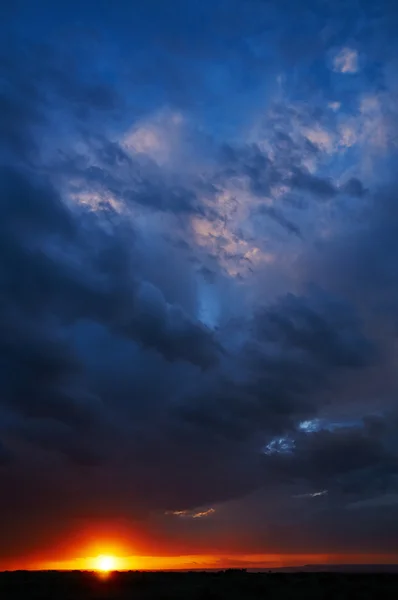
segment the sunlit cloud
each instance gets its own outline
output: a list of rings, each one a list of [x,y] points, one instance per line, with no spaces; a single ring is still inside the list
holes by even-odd
[[[347,47],[340,50],[335,56],[333,60],[333,67],[335,71],[347,74],[353,74],[357,72],[359,68],[359,61],[358,52],[354,49]]]
[[[306,433],[310,432],[319,431],[322,425],[320,420],[318,419],[315,419],[311,420],[306,420],[299,423],[298,428],[299,430],[304,432]]]
[[[126,206],[123,200],[108,193],[101,193],[86,191],[80,192],[71,192],[68,197],[74,202],[90,209],[96,211],[105,205],[107,205],[118,213],[126,213]]]
[[[178,146],[181,140],[182,130],[184,123],[184,119],[181,113],[165,110],[157,113],[135,124],[133,128],[125,134],[122,140],[122,144],[125,149],[130,152],[146,155],[159,164],[164,166],[172,162],[178,152]]]
[[[278,455],[291,454],[295,449],[295,441],[287,437],[279,437],[270,441],[263,449],[263,453],[270,456],[274,455]]]
[[[339,145],[345,148],[348,148],[352,146],[357,142],[358,138],[355,129],[352,125],[347,124],[341,126],[339,132],[340,134]]]
[[[308,128],[303,130],[304,135],[316,146],[320,148],[323,151],[329,153],[333,152],[335,146],[335,142],[334,137],[332,133],[320,127],[313,128]]]
[[[329,108],[335,112],[337,112],[341,107],[341,102],[335,101],[336,102],[331,102],[328,104]]]
[[[172,511],[166,511],[165,514],[169,516],[173,516],[183,518],[195,519],[199,519],[208,517],[212,515],[217,511],[213,508],[208,508],[210,509],[195,512],[195,511],[182,510]]]
[[[299,499],[312,498],[316,498],[325,496],[329,493],[328,492],[327,490],[323,490],[315,492],[300,494],[296,495],[293,497]]]

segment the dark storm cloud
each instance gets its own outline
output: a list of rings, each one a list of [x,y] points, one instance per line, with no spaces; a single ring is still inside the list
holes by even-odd
[[[182,310],[168,305],[162,293],[149,283],[136,281],[130,258],[129,241],[119,229],[119,238],[110,238],[100,230],[97,219],[76,208],[76,214],[68,210],[56,193],[33,185],[21,174],[7,170],[2,172],[2,209],[4,214],[2,243],[4,254],[10,258],[3,266],[3,298],[7,298],[13,308],[53,312],[56,318],[74,320],[85,318],[103,320],[122,334],[140,339],[145,345],[158,347],[170,359],[186,356],[201,364],[210,364],[216,355],[216,345],[211,340],[211,333],[203,326],[194,323]],[[75,238],[63,240],[75,232]]]
[[[255,193],[262,195],[268,194],[271,186],[279,181],[279,176],[270,159],[255,145],[254,146],[245,148],[234,148],[230,146],[225,146],[222,150],[222,160],[225,165],[225,174],[227,177],[236,176],[247,176],[251,187]]]
[[[294,170],[290,181],[291,185],[299,190],[307,191],[321,198],[334,196],[337,192],[332,182],[328,180],[317,177],[303,170],[295,169]]]
[[[395,266],[395,258],[397,250],[397,238],[398,214],[396,208],[396,183],[389,186],[384,186],[372,194],[368,194],[364,210],[350,233],[337,234],[331,240],[318,243],[319,255],[310,260],[306,269],[320,281],[325,281],[326,274],[328,285],[338,293],[356,302],[369,317],[370,322],[374,322],[376,327],[392,318],[396,318],[397,280]]]
[[[109,371],[100,389],[97,378],[91,378],[86,357],[79,356],[75,343],[82,344],[81,336],[74,342],[70,329],[83,321],[100,323],[111,333],[105,349],[100,352],[101,360],[112,362],[116,339],[135,340],[142,347],[154,349],[169,361],[191,361],[203,368],[215,366],[220,348],[210,331],[178,307],[167,303],[161,291],[152,283],[138,279],[130,260],[134,234],[117,227],[110,234],[108,212],[103,215],[109,231],[105,234],[101,227],[101,215],[86,213],[76,207],[68,209],[57,193],[42,181],[38,184],[16,170],[2,170],[3,250],[5,258],[1,271],[2,301],[1,337],[1,367],[2,405],[13,412],[14,418],[4,427],[9,442],[6,456],[13,457],[19,466],[25,462],[25,446],[32,448],[33,470],[39,468],[40,456],[52,454],[67,458],[76,467],[95,467],[125,452],[147,456],[134,476],[142,482],[143,490],[135,504],[148,501],[151,506],[159,501],[148,488],[147,477],[158,464],[157,452],[152,448],[161,425],[147,420],[123,431],[123,415],[132,402],[130,420],[140,412],[139,403],[146,401],[153,405],[158,395],[169,402],[171,391],[164,387],[152,391],[145,381],[153,368],[158,370],[156,376],[166,381],[153,358],[145,367],[148,374],[138,372],[130,380],[131,362],[139,360],[136,349],[126,346],[124,362]],[[63,482],[48,465],[42,474],[53,480],[54,489],[47,499],[43,481],[32,482],[29,493],[36,496],[45,512],[47,503],[59,505]],[[70,514],[79,513],[91,504],[89,485],[69,508],[60,509]],[[122,474],[113,492],[124,494],[123,506],[131,502],[131,491],[120,489],[127,474],[122,457]],[[165,452],[165,465],[175,463],[176,455],[170,440],[172,454]],[[110,493],[110,499],[105,499],[102,511],[110,511],[115,497]],[[9,495],[18,494],[18,485],[11,475]],[[172,496],[174,502],[181,493],[178,474]],[[92,339],[90,358],[99,354]],[[117,440],[121,435],[124,440],[119,449]],[[132,444],[127,440],[131,436],[137,440]],[[116,367],[120,378],[113,378]],[[171,439],[172,431],[165,435]]]
[[[315,288],[308,297],[298,297],[290,294],[284,298],[274,307],[267,308],[256,316],[253,327],[256,337],[264,341],[277,342],[291,349],[297,349],[311,356],[321,364],[332,367],[358,367],[365,366],[374,360],[374,347],[364,336],[361,331],[361,324],[353,309],[342,302]]]
[[[27,153],[35,149],[35,145],[34,141],[29,134],[29,130],[34,122],[40,121],[41,117],[32,101],[31,90],[21,90],[22,99],[3,92],[0,97],[0,122],[2,133],[2,146],[8,150],[12,150],[16,155],[26,156]]]
[[[3,265],[3,368],[4,402],[28,419],[10,432],[39,448],[66,454],[74,463],[89,464],[104,460],[94,432],[100,432],[107,409],[100,399],[101,390],[91,386],[84,361],[76,356],[67,327],[84,319],[101,323],[112,332],[157,350],[168,360],[183,359],[203,367],[216,364],[217,346],[213,334],[187,316],[181,309],[168,305],[159,289],[149,282],[137,281],[131,266],[127,232],[116,225],[111,237],[99,228],[98,213],[93,216],[76,207],[68,210],[57,193],[32,183],[16,170],[3,172],[3,200],[5,224],[14,234],[3,238],[9,257],[24,256],[16,270],[12,259]],[[179,499],[181,505],[222,499],[259,483],[259,470],[251,468],[253,447],[240,448],[246,475],[228,487],[223,477],[216,483],[208,468],[204,472],[202,462],[209,453],[216,452],[226,472],[239,472],[235,449],[228,440],[249,440],[261,430],[265,435],[293,426],[296,419],[311,413],[311,407],[301,396],[312,391],[320,376],[319,362],[327,368],[366,364],[367,344],[356,331],[357,324],[344,309],[320,295],[316,310],[308,307],[314,301],[290,297],[257,316],[253,323],[254,347],[235,359],[243,365],[248,359],[246,383],[237,386],[216,375],[210,376],[210,388],[198,378],[197,385],[203,390],[194,419],[202,431],[185,429],[186,420],[162,418],[158,424],[145,421],[139,426],[138,449],[131,448],[132,457],[141,446],[145,457],[134,477],[141,479],[145,495],[150,493],[143,482],[161,458],[149,448],[153,437],[165,436],[162,451],[165,464],[178,464],[177,472],[167,474],[175,486],[167,504]],[[179,481],[193,468],[197,471],[197,483],[187,495]],[[123,405],[137,384],[127,381],[118,394]],[[295,348],[307,354],[309,363],[305,369],[300,355],[294,356]],[[182,464],[176,456],[184,447],[188,455]],[[64,423],[67,428],[58,431],[51,419]],[[184,415],[195,415],[190,400]],[[203,455],[199,462],[192,457],[197,451]],[[116,411],[116,432],[121,425]],[[37,285],[39,273],[43,273],[42,283]],[[323,335],[325,346],[319,345]],[[27,219],[33,211],[35,218]]]
[[[207,436],[220,436],[229,439],[249,439],[259,434],[265,436],[276,435],[293,429],[298,421],[318,411],[316,392],[329,385],[336,370],[363,369],[378,359],[374,344],[363,335],[358,318],[349,306],[336,300],[320,290],[313,289],[305,298],[291,295],[282,298],[274,305],[261,310],[254,316],[249,326],[251,334],[234,359],[240,371],[238,380],[235,373],[229,373],[217,382],[212,382],[199,397],[180,407],[180,414],[187,422],[196,426]]]
[[[290,469],[291,476],[299,479],[304,477],[325,487],[332,482],[336,483],[336,477],[352,473],[358,471],[362,471],[362,477],[366,480],[366,474],[362,470],[371,469],[384,463],[390,459],[391,465],[393,456],[390,455],[379,437],[371,435],[359,427],[344,427],[334,431],[323,430],[308,434],[302,434],[295,439],[295,448],[291,455],[279,459]]]
[[[24,42],[11,35],[12,29],[5,32],[0,49],[0,63],[2,67],[3,86],[0,95],[0,122],[3,133],[0,146],[3,160],[8,160],[10,156],[36,164],[49,136],[48,126],[53,126],[54,133],[67,124],[72,129],[93,122],[93,118],[104,112],[111,116],[120,102],[114,89],[94,71],[88,73],[85,69],[87,64],[84,52],[81,53],[80,59],[64,52],[58,47],[27,38]],[[62,122],[58,119],[62,113]]]
[[[350,178],[343,187],[343,191],[348,194],[353,196],[362,197],[366,192],[361,181],[360,181],[356,178]]]
[[[77,423],[72,422],[72,426],[67,424],[57,419],[53,419],[48,417],[42,418],[33,418],[17,421],[10,430],[13,435],[38,448],[63,455],[73,464],[81,466],[95,466],[103,462],[105,458],[98,448],[94,450],[93,445],[87,438],[87,428],[84,436],[77,430],[73,426]],[[98,405],[95,410],[98,412]]]
[[[299,227],[294,223],[284,216],[282,212],[277,209],[273,207],[266,206],[262,206],[259,210],[259,214],[263,214],[276,222],[289,233],[297,236],[301,238],[301,232]]]
[[[332,197],[339,192],[330,180],[313,175],[303,166],[296,162],[304,157],[297,155],[297,148],[287,135],[286,137],[290,142],[286,148],[280,142],[281,136],[277,136],[279,143],[272,147],[277,157],[273,160],[256,145],[245,148],[224,147],[222,153],[222,160],[226,164],[225,175],[229,177],[240,176],[247,177],[251,189],[256,195],[265,196],[270,194],[272,186],[279,184],[288,185],[297,190],[311,193],[320,199]]]
[[[101,193],[109,193],[114,197],[122,200],[127,204],[137,204],[146,209],[185,216],[196,215],[215,218],[216,213],[202,204],[199,198],[200,190],[200,182],[190,181],[188,185],[180,177],[165,174],[157,164],[146,157],[144,159],[137,153],[135,157],[130,155],[118,144],[103,140],[94,144],[91,149],[95,157],[91,162],[85,158],[69,160],[54,166],[61,177],[74,177],[74,188],[82,194],[87,191],[97,190]]]

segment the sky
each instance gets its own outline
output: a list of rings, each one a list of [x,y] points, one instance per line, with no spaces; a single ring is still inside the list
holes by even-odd
[[[0,7],[0,532],[0,568],[87,567],[97,554],[114,554],[124,568],[173,568],[282,565],[321,562],[395,562],[398,557],[398,342],[398,176],[397,172],[398,94],[398,9],[394,0],[251,0],[19,1]]]

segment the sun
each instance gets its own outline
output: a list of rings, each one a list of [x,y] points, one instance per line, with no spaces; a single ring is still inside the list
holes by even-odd
[[[96,570],[105,573],[107,573],[113,570],[115,570],[116,566],[116,561],[115,557],[107,555],[101,555],[96,558],[95,565]]]

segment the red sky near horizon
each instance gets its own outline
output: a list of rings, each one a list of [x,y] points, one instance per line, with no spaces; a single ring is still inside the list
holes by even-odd
[[[337,564],[398,564],[398,554],[365,554],[360,552],[342,553],[329,553],[289,552],[277,553],[244,551],[221,544],[215,549],[205,551],[203,546],[198,553],[194,538],[190,547],[180,543],[175,546],[169,541],[158,539],[158,543],[151,543],[147,536],[141,532],[141,538],[128,532],[128,528],[123,529],[123,524],[102,526],[99,522],[91,531],[81,530],[73,535],[67,535],[56,544],[45,544],[45,538],[35,544],[37,548],[29,554],[4,557],[0,558],[0,570],[45,570],[49,569],[72,570],[98,570],[99,557],[112,557],[115,570],[223,569],[228,568],[273,568],[314,564],[332,565]],[[41,544],[44,550],[39,550]]]

